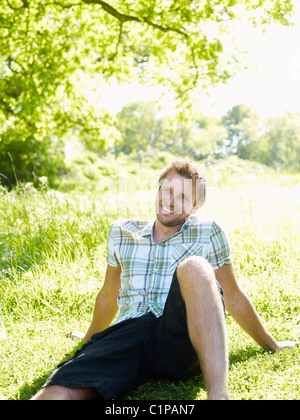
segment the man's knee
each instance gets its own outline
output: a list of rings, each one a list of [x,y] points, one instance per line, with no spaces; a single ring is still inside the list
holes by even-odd
[[[193,256],[185,259],[180,262],[177,268],[177,277],[181,294],[183,299],[186,304],[192,299],[197,298],[205,299],[207,301],[211,299],[216,303],[216,297],[221,298],[224,309],[224,302],[222,298],[223,293],[221,288],[217,281],[213,268],[209,262],[205,258],[197,256]]]
[[[177,274],[179,282],[183,281],[186,279],[196,278],[200,280],[209,280],[209,281],[214,279],[214,273],[213,269],[211,265],[205,258],[198,256],[193,256],[186,258],[179,263],[177,267]]]
[[[57,386],[48,386],[44,388],[35,395],[32,399],[33,400],[85,400],[100,399],[101,397],[97,390],[93,388],[70,388],[61,386]]]

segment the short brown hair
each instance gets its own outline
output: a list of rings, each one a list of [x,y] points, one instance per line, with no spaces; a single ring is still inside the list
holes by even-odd
[[[198,198],[196,204],[203,206],[206,200],[207,192],[207,180],[204,174],[197,165],[196,163],[187,158],[176,158],[167,166],[163,169],[159,177],[159,181],[163,180],[171,171],[174,171],[185,178],[192,179],[200,189],[199,193],[197,195]]]

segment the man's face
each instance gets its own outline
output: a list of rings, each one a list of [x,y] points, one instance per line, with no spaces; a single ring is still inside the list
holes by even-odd
[[[173,171],[171,171],[164,179],[160,181],[160,185],[156,200],[155,207],[157,218],[164,226],[175,226],[182,225],[189,216],[199,208],[199,207],[195,205],[196,201],[196,192],[195,183],[190,179],[185,178]]]

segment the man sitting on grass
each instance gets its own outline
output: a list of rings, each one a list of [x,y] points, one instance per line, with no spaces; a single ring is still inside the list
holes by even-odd
[[[72,400],[104,398],[109,399],[118,398],[128,393],[151,378],[184,379],[203,373],[209,399],[229,399],[228,384],[228,355],[225,330],[225,308],[245,331],[263,348],[276,351],[295,346],[296,342],[277,342],[265,328],[251,302],[238,285],[232,264],[230,247],[226,235],[215,222],[192,216],[205,202],[207,182],[195,164],[186,159],[177,159],[162,171],[155,205],[156,219],[152,221],[120,220],[112,224],[108,237],[107,270],[104,285],[97,297],[92,322],[87,332],[82,336],[86,342],[70,360],[61,364],[52,374],[42,389],[33,399]],[[113,323],[119,309],[119,315]]]

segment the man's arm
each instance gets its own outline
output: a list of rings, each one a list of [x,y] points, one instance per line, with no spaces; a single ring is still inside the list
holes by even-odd
[[[118,299],[121,282],[120,276],[121,272],[121,267],[113,267],[107,264],[107,269],[104,284],[97,296],[95,304],[93,316],[91,324],[86,334],[78,332],[73,332],[66,334],[66,337],[82,339],[87,341],[95,334],[102,331],[110,326],[114,319],[118,311]]]
[[[253,305],[249,299],[239,286],[235,274],[234,269],[232,264],[228,264],[215,271],[215,275],[223,290],[224,294],[225,307],[228,312],[232,316],[245,332],[249,334],[260,346],[266,349],[275,351],[293,347],[300,343],[292,342],[277,342],[268,331],[267,331],[259,317]]]

